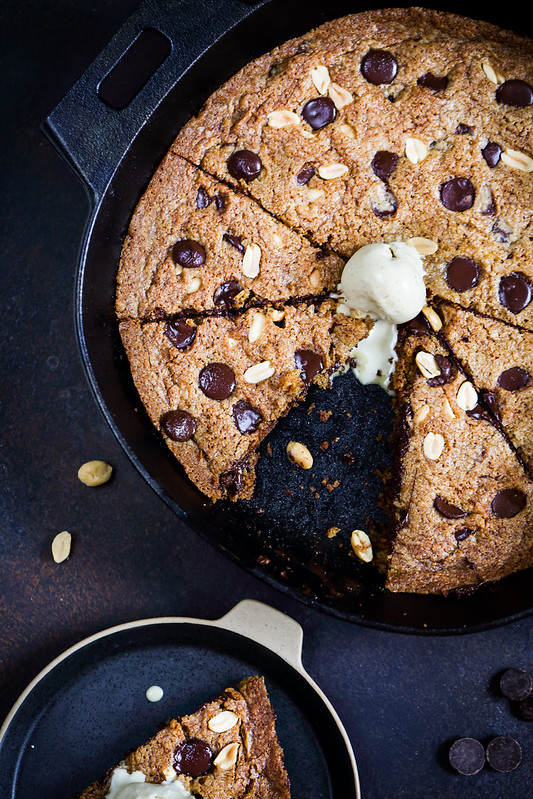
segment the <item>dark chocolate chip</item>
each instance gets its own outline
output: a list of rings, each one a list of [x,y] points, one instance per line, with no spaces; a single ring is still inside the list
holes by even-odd
[[[463,212],[472,207],[475,197],[475,190],[472,184],[467,178],[459,177],[455,177],[444,183],[440,189],[440,195],[442,203],[448,210],[456,212]]]
[[[494,216],[497,210],[494,195],[491,189],[487,187],[487,192],[485,197],[479,209],[481,214],[489,216]]]
[[[231,469],[221,475],[219,479],[219,483],[222,488],[227,491],[228,495],[231,497],[235,497],[243,487],[243,479],[245,468],[244,462],[236,462],[231,468]]]
[[[433,504],[435,508],[440,514],[446,518],[455,520],[466,517],[469,513],[439,497],[436,497]]]
[[[437,354],[434,356],[437,364],[440,370],[440,374],[435,377],[427,379],[427,383],[430,387],[434,387],[444,385],[452,379],[455,373],[455,369],[452,362],[448,357]]]
[[[298,174],[296,177],[296,180],[299,185],[306,185],[309,181],[315,174],[315,168],[310,164],[306,164]]]
[[[361,72],[364,78],[370,83],[375,85],[386,84],[390,84],[396,76],[398,67],[396,59],[390,52],[379,49],[371,49],[366,53],[361,62]]]
[[[198,209],[204,209],[211,203],[211,199],[203,187],[199,187],[196,198],[196,204]]]
[[[498,422],[501,422],[501,415],[496,395],[495,393],[491,391],[486,389],[482,389],[479,394],[480,400],[480,404],[487,409]]]
[[[168,321],[165,326],[164,333],[174,347],[181,350],[191,346],[195,339],[197,330],[195,326],[189,324],[184,320],[176,320],[172,321]]]
[[[468,125],[463,123],[459,123],[456,128],[455,133],[456,134],[461,135],[468,134],[472,132],[472,127]]]
[[[189,239],[183,239],[176,242],[172,249],[172,257],[175,263],[180,265],[185,268],[197,268],[203,265],[206,259],[206,253],[204,248],[199,242]]]
[[[466,410],[466,415],[477,420],[483,420],[488,422],[494,425],[494,419],[490,412],[484,407],[479,403],[472,409],[467,411]]]
[[[295,353],[295,365],[300,371],[304,383],[309,384],[314,378],[323,368],[323,360],[319,354],[311,350],[297,350]]]
[[[523,669],[513,668],[509,668],[501,675],[499,683],[502,694],[507,698],[514,701],[519,701],[528,697],[533,692],[533,681],[531,675]]]
[[[263,419],[262,414],[249,403],[243,400],[239,400],[232,406],[232,411],[234,422],[240,433],[247,434],[255,432]]]
[[[192,777],[198,777],[208,773],[211,767],[213,753],[209,746],[206,742],[196,738],[190,738],[181,742],[174,751],[173,766],[177,774],[183,774]]]
[[[526,370],[521,367],[516,366],[508,369],[501,373],[497,381],[497,385],[501,388],[507,391],[515,391],[523,388],[530,382],[530,375]]]
[[[400,325],[401,329],[415,335],[424,335],[431,331],[431,329],[427,319],[423,314],[420,314],[414,318],[406,323]]]
[[[532,695],[516,703],[513,707],[513,709],[518,718],[524,721],[529,722],[533,722],[533,695]]]
[[[235,151],[228,159],[227,165],[230,175],[237,180],[241,179],[248,183],[257,178],[261,172],[262,164],[261,160],[257,154],[247,149]]]
[[[496,100],[500,103],[511,106],[518,107],[525,107],[533,104],[533,89],[529,84],[522,80],[518,79],[512,79],[505,82],[498,87],[495,93]]]
[[[200,388],[207,397],[216,400],[223,400],[229,397],[233,392],[235,388],[235,375],[233,371],[230,367],[223,363],[213,362],[202,368],[199,374],[198,384]]]
[[[477,740],[472,738],[467,737],[456,740],[452,745],[449,752],[449,760],[452,767],[458,772],[463,775],[473,775],[479,772],[485,764],[485,752],[481,743]]]
[[[474,533],[474,530],[465,527],[457,529],[454,533],[455,538],[458,543],[464,540]]]
[[[237,281],[233,280],[224,283],[219,286],[214,293],[213,298],[214,305],[228,311],[234,308],[235,304],[234,300],[237,295],[243,290],[240,284]]]
[[[199,422],[189,413],[183,410],[172,410],[165,413],[161,418],[161,426],[169,438],[174,441],[181,442],[189,441],[195,433]]]
[[[494,168],[498,163],[500,159],[502,150],[498,144],[491,142],[489,142],[481,151],[484,158],[489,167]]]
[[[245,251],[244,245],[242,243],[241,238],[233,234],[225,233],[223,236],[223,240],[224,240],[241,253],[244,253]]]
[[[468,290],[476,286],[479,282],[480,271],[478,265],[471,259],[459,256],[455,256],[447,265],[446,280],[449,286],[456,291],[460,292]]]
[[[334,103],[330,98],[321,96],[310,100],[305,104],[302,110],[302,116],[307,123],[315,130],[321,129],[335,120],[337,111]]]
[[[524,275],[520,273],[512,273],[500,279],[499,290],[499,299],[502,305],[512,312],[516,314],[522,311],[530,302],[532,298],[532,292],[531,285],[528,278]]]
[[[517,489],[503,489],[497,493],[492,501],[491,506],[492,512],[499,518],[511,518],[515,516],[524,509],[527,499],[526,495],[521,491]]]
[[[372,160],[371,165],[374,174],[382,181],[386,182],[395,170],[399,159],[399,156],[395,153],[384,150],[381,150],[376,152]]]
[[[520,744],[513,738],[506,736],[498,736],[490,741],[486,749],[486,759],[490,766],[496,771],[506,773],[512,771],[518,767],[522,759],[522,750]]]
[[[431,73],[432,72],[428,72],[423,75],[419,77],[417,81],[418,85],[431,89],[435,91],[443,91],[447,88],[448,82],[447,76],[436,76]]]
[[[388,189],[383,196],[383,201],[378,205],[373,205],[372,208],[373,213],[379,218],[385,218],[394,214],[397,209],[397,200],[394,194]]]
[[[214,198],[215,207],[218,211],[222,212],[226,209],[228,199],[226,194],[222,193],[218,193]]]

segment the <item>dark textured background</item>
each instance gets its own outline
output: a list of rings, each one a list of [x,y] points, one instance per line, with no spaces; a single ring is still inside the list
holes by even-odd
[[[85,190],[40,132],[41,123],[138,3],[127,0],[54,0],[47,3],[5,1],[0,5],[1,121],[2,290],[0,294],[1,403],[0,496],[1,500],[0,655],[0,718],[4,717],[22,689],[53,657],[85,636],[113,624],[144,617],[178,615],[217,618],[245,596],[260,599],[294,616],[304,627],[304,665],[335,705],[350,735],[359,764],[363,798],[511,797],[527,799],[533,795],[533,745],[531,725],[517,721],[494,689],[494,676],[510,664],[533,669],[532,617],[490,631],[456,637],[429,637],[402,635],[350,625],[295,602],[241,570],[186,527],[154,493],[135,470],[110,431],[91,395],[77,348],[73,317],[73,291],[78,249],[89,206]],[[473,778],[460,778],[446,768],[446,745],[457,736],[471,735],[484,741],[502,732],[514,735],[523,744],[524,760],[519,769],[506,777],[487,770]],[[75,477],[80,463],[102,457],[116,469],[111,483],[98,489],[87,489]],[[71,560],[56,566],[49,555],[53,535],[67,528],[74,538]]]

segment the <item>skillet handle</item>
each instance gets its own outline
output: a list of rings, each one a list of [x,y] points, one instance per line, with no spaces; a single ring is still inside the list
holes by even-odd
[[[299,672],[304,672],[301,659],[303,640],[303,631],[299,623],[285,614],[257,600],[246,599],[240,602],[224,616],[213,623],[214,625],[246,636],[273,651],[286,661]]]
[[[180,76],[224,33],[252,12],[252,7],[264,4],[259,2],[253,4],[231,0],[225,1],[222,14],[218,0],[144,0],[65,97],[43,123],[42,129],[88,187],[97,202],[101,197],[132,140]],[[118,109],[106,104],[98,95],[100,84],[139,35],[147,29],[155,29],[169,39],[170,53],[126,107]]]

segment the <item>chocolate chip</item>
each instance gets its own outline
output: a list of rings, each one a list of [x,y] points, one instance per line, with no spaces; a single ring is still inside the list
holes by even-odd
[[[398,154],[383,150],[381,150],[376,152],[372,160],[371,165],[374,174],[381,180],[385,182],[387,181],[394,171],[397,165],[399,158]]]
[[[502,242],[507,242],[510,238],[512,231],[512,229],[505,220],[499,219],[493,224],[492,231],[497,241]]]
[[[397,62],[393,55],[387,51],[379,49],[371,49],[366,53],[361,62],[361,72],[364,78],[370,83],[375,85],[386,84],[390,84],[396,76],[398,67]]]
[[[442,203],[448,210],[456,212],[463,212],[472,207],[475,197],[475,190],[472,184],[467,178],[455,177],[441,185],[440,191],[440,195]]]
[[[501,415],[500,410],[498,404],[497,398],[494,392],[486,389],[482,389],[479,394],[480,400],[481,405],[487,408],[494,418],[499,422],[501,422]]]
[[[469,513],[439,497],[436,497],[433,504],[436,510],[444,517],[450,519],[458,519],[466,517]]]
[[[479,772],[485,764],[485,752],[481,743],[477,740],[472,738],[467,737],[456,740],[452,745],[449,752],[449,760],[452,767],[458,772],[463,775],[473,775]]]
[[[228,199],[226,194],[222,193],[218,193],[220,194],[215,195],[214,200],[215,206],[218,211],[222,212],[226,209]]]
[[[397,209],[397,200],[394,194],[389,190],[387,190],[379,201],[378,205],[372,205],[372,212],[379,218],[385,218],[394,214]]]
[[[194,342],[197,330],[195,326],[189,324],[183,320],[168,321],[165,326],[164,333],[174,347],[181,350],[187,348]]]
[[[466,410],[466,415],[477,420],[483,420],[488,422],[494,425],[494,419],[490,412],[479,403],[472,409],[467,411]]]
[[[238,180],[241,179],[248,183],[257,178],[261,172],[262,164],[261,160],[257,154],[247,149],[235,151],[228,159],[227,164],[228,170],[231,176]]]
[[[205,249],[199,242],[189,239],[184,239],[176,242],[172,249],[172,257],[175,263],[180,265],[185,268],[197,268],[201,266],[205,263],[206,255]]]
[[[228,471],[220,475],[219,482],[220,486],[225,489],[230,497],[235,497],[243,487],[243,479],[245,468],[244,462],[236,462]]]
[[[532,296],[531,284],[526,276],[520,273],[512,273],[500,279],[499,290],[499,299],[502,305],[512,312],[516,314],[520,312],[530,303]]]
[[[491,189],[485,186],[485,196],[480,206],[479,210],[482,215],[493,216],[496,212],[496,204],[494,196]]]
[[[464,540],[474,533],[474,530],[465,527],[457,530],[454,533],[455,538],[458,543]]]
[[[530,375],[526,370],[521,367],[516,366],[508,369],[501,373],[497,381],[497,385],[501,388],[507,391],[515,391],[523,388],[530,382]]]
[[[235,388],[235,376],[233,371],[230,367],[223,363],[213,362],[202,368],[199,374],[198,384],[200,388],[207,397],[216,400],[222,400],[228,398],[233,392]]]
[[[496,100],[500,103],[516,107],[525,107],[533,104],[533,89],[529,84],[522,80],[518,79],[512,79],[505,82],[499,86],[495,93]]]
[[[315,169],[311,164],[306,164],[296,177],[296,180],[299,185],[306,185],[309,181],[315,174]]]
[[[204,209],[211,203],[211,199],[203,187],[199,187],[196,198],[196,204],[198,209]]]
[[[530,696],[516,703],[513,707],[515,713],[518,717],[520,719],[527,722],[533,722],[533,696]]]
[[[513,668],[509,668],[501,675],[499,683],[502,694],[507,698],[514,701],[519,701],[528,697],[533,692],[533,681],[531,675],[523,669]]]
[[[468,134],[472,132],[472,127],[468,125],[463,123],[459,123],[456,128],[455,133],[456,134],[461,135]]]
[[[234,298],[243,290],[240,284],[236,280],[231,280],[220,285],[214,293],[213,298],[214,305],[228,311],[235,307],[235,303]]]
[[[323,360],[319,354],[311,350],[297,350],[295,353],[295,365],[300,371],[304,383],[309,384],[314,378],[323,368]]]
[[[431,331],[431,329],[427,319],[423,314],[419,314],[418,316],[400,326],[402,330],[404,330],[411,334],[418,335],[424,335]]]
[[[489,167],[494,168],[498,163],[500,159],[502,150],[498,144],[491,142],[489,142],[481,151],[484,158]]]
[[[440,370],[440,374],[435,377],[427,379],[427,383],[430,387],[434,387],[444,385],[452,379],[455,373],[455,369],[452,362],[448,357],[437,354],[434,356],[437,364]]]
[[[171,410],[162,415],[160,420],[162,428],[171,440],[179,442],[185,442],[192,438],[198,426],[198,422],[189,412],[182,410]]]
[[[233,234],[225,233],[223,236],[223,240],[224,240],[241,253],[244,253],[245,251],[244,245],[242,243],[241,238]]]
[[[243,400],[239,400],[232,406],[232,412],[235,425],[241,434],[249,434],[256,431],[263,418],[261,413],[249,403]]]
[[[524,509],[527,499],[526,495],[521,491],[517,489],[504,489],[497,493],[491,503],[491,508],[494,515],[499,518],[512,518]]]
[[[202,775],[207,774],[211,767],[213,754],[210,748],[206,742],[196,738],[190,738],[181,742],[175,749],[173,759],[173,767],[177,774],[183,774],[192,777],[198,777]]]
[[[430,72],[428,72],[423,75],[419,77],[417,81],[418,85],[431,89],[435,91],[443,91],[447,88],[448,82],[448,78],[445,76],[436,76]]]
[[[464,257],[456,256],[447,264],[446,280],[449,286],[456,291],[461,292],[468,290],[478,285],[480,272],[479,268],[473,260]]]
[[[310,100],[305,104],[302,110],[302,116],[307,123],[315,130],[321,129],[330,123],[334,121],[337,111],[334,103],[330,98],[321,96]]]
[[[486,759],[490,766],[496,771],[506,773],[516,769],[520,763],[522,758],[522,750],[520,744],[513,738],[506,736],[498,736],[490,741],[486,749]]]

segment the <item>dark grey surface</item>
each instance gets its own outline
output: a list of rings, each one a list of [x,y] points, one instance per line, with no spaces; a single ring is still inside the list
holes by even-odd
[[[0,7],[2,76],[1,175],[2,194],[1,395],[2,436],[0,470],[2,576],[0,580],[1,648],[0,661],[0,718],[4,715],[29,680],[56,655],[88,634],[124,621],[167,614],[217,618],[246,596],[265,601],[295,617],[304,627],[304,664],[338,710],[352,740],[361,775],[363,798],[509,797],[527,799],[533,795],[531,724],[518,721],[494,688],[494,676],[510,665],[533,669],[532,618],[486,632],[456,637],[429,637],[402,635],[347,624],[293,601],[240,569],[183,525],[138,474],[108,428],[90,392],[77,349],[73,317],[74,275],[80,240],[89,206],[84,189],[39,131],[42,122],[137,4],[126,0],[30,3],[4,2]],[[509,776],[487,770],[471,778],[457,777],[446,766],[446,746],[456,737],[470,735],[485,741],[498,734],[510,734],[521,742],[525,754],[521,766]],[[87,489],[75,477],[80,463],[102,457],[116,468],[112,482],[98,489]],[[56,566],[48,553],[54,534],[67,528],[74,538],[71,560]]]

